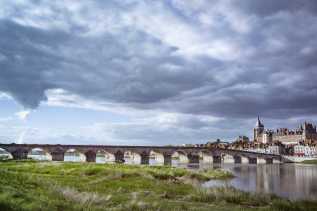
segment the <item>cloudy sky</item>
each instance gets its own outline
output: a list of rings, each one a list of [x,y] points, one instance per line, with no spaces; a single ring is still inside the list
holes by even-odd
[[[238,134],[251,136],[257,115],[261,116],[266,127],[295,127],[304,120],[317,122],[317,1],[312,0],[160,0],[79,1],[75,0],[60,1],[44,0],[1,0],[0,5],[0,142],[37,143],[162,145],[167,144],[202,143],[219,138],[232,141]]]

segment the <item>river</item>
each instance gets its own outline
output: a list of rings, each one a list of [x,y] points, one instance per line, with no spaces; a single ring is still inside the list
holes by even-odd
[[[295,164],[265,164],[261,165],[239,164],[223,164],[219,165],[200,166],[200,168],[221,168],[231,172],[236,176],[233,179],[224,181],[218,180],[212,180],[205,183],[202,186],[206,187],[231,186],[244,191],[262,193],[272,193],[282,197],[285,197],[291,199],[317,199],[317,165]]]

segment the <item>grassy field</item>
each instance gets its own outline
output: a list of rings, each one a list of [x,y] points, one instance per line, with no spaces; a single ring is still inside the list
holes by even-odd
[[[219,170],[212,170],[195,172],[181,168],[136,166],[117,164],[98,164],[54,162],[11,161],[7,162],[0,162],[0,210],[46,210],[51,211],[58,210],[62,211],[69,210],[224,210],[232,211],[239,210],[306,210],[317,210],[317,202],[299,201],[293,202],[270,195],[259,195],[246,193],[230,188],[220,188],[204,189],[199,186],[199,182],[211,179],[224,179],[232,177],[230,173]]]
[[[306,160],[301,163],[308,164],[317,164],[317,159],[315,160]]]

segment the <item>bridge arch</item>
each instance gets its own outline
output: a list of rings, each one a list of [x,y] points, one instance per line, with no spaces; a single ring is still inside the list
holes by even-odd
[[[172,161],[172,165],[186,164],[190,161],[189,160],[187,156],[186,152],[179,150],[173,152],[171,157]]]
[[[203,151],[199,152],[200,159],[200,163],[205,164],[209,164],[213,163],[213,157],[211,152],[206,151]]]
[[[28,153],[27,158],[37,160],[43,160],[41,161],[46,160],[51,161],[52,159],[52,155],[48,152],[45,150],[41,148],[35,148],[31,149]]]
[[[163,165],[164,163],[164,154],[163,154],[159,152],[157,152],[153,150],[151,150],[149,156],[149,164],[152,165]]]
[[[262,157],[258,157],[256,158],[257,160],[256,164],[266,164],[267,163],[267,159]]]
[[[99,163],[114,163],[116,161],[115,154],[109,152],[104,150],[98,150],[96,153],[96,162]]]
[[[235,160],[233,155],[229,154],[222,154],[222,162],[225,163],[231,163],[229,164],[235,163]]]
[[[4,160],[13,159],[13,158],[12,154],[5,149],[1,148],[0,149],[0,160]]]
[[[273,162],[272,160],[273,164],[279,163],[278,164],[282,163],[281,162],[281,159],[277,158],[273,158]]]
[[[228,158],[232,160],[225,162],[223,163],[227,163],[242,164],[248,164],[249,162],[249,158],[242,155],[236,154],[232,154],[230,158]]]
[[[141,154],[138,153],[131,150],[128,150],[124,152],[124,163],[129,164],[141,164],[141,160],[142,160]]]
[[[86,161],[86,157],[85,154],[77,150],[77,149],[72,148],[67,150],[66,151],[64,155],[64,161],[77,162],[84,162]]]

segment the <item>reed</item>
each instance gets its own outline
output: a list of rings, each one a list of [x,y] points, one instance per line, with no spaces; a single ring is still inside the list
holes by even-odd
[[[0,162],[0,210],[15,210],[24,211],[42,210],[46,211],[63,210],[89,210],[93,211],[104,210],[218,210],[222,211],[251,210],[317,210],[317,201],[291,201],[271,195],[263,195],[247,193],[231,188],[217,188],[203,189],[195,182],[200,182],[210,179],[227,179],[233,176],[229,173],[219,170],[209,170],[193,171],[185,169],[166,167],[156,167],[114,164],[69,163],[55,162],[12,161]]]

